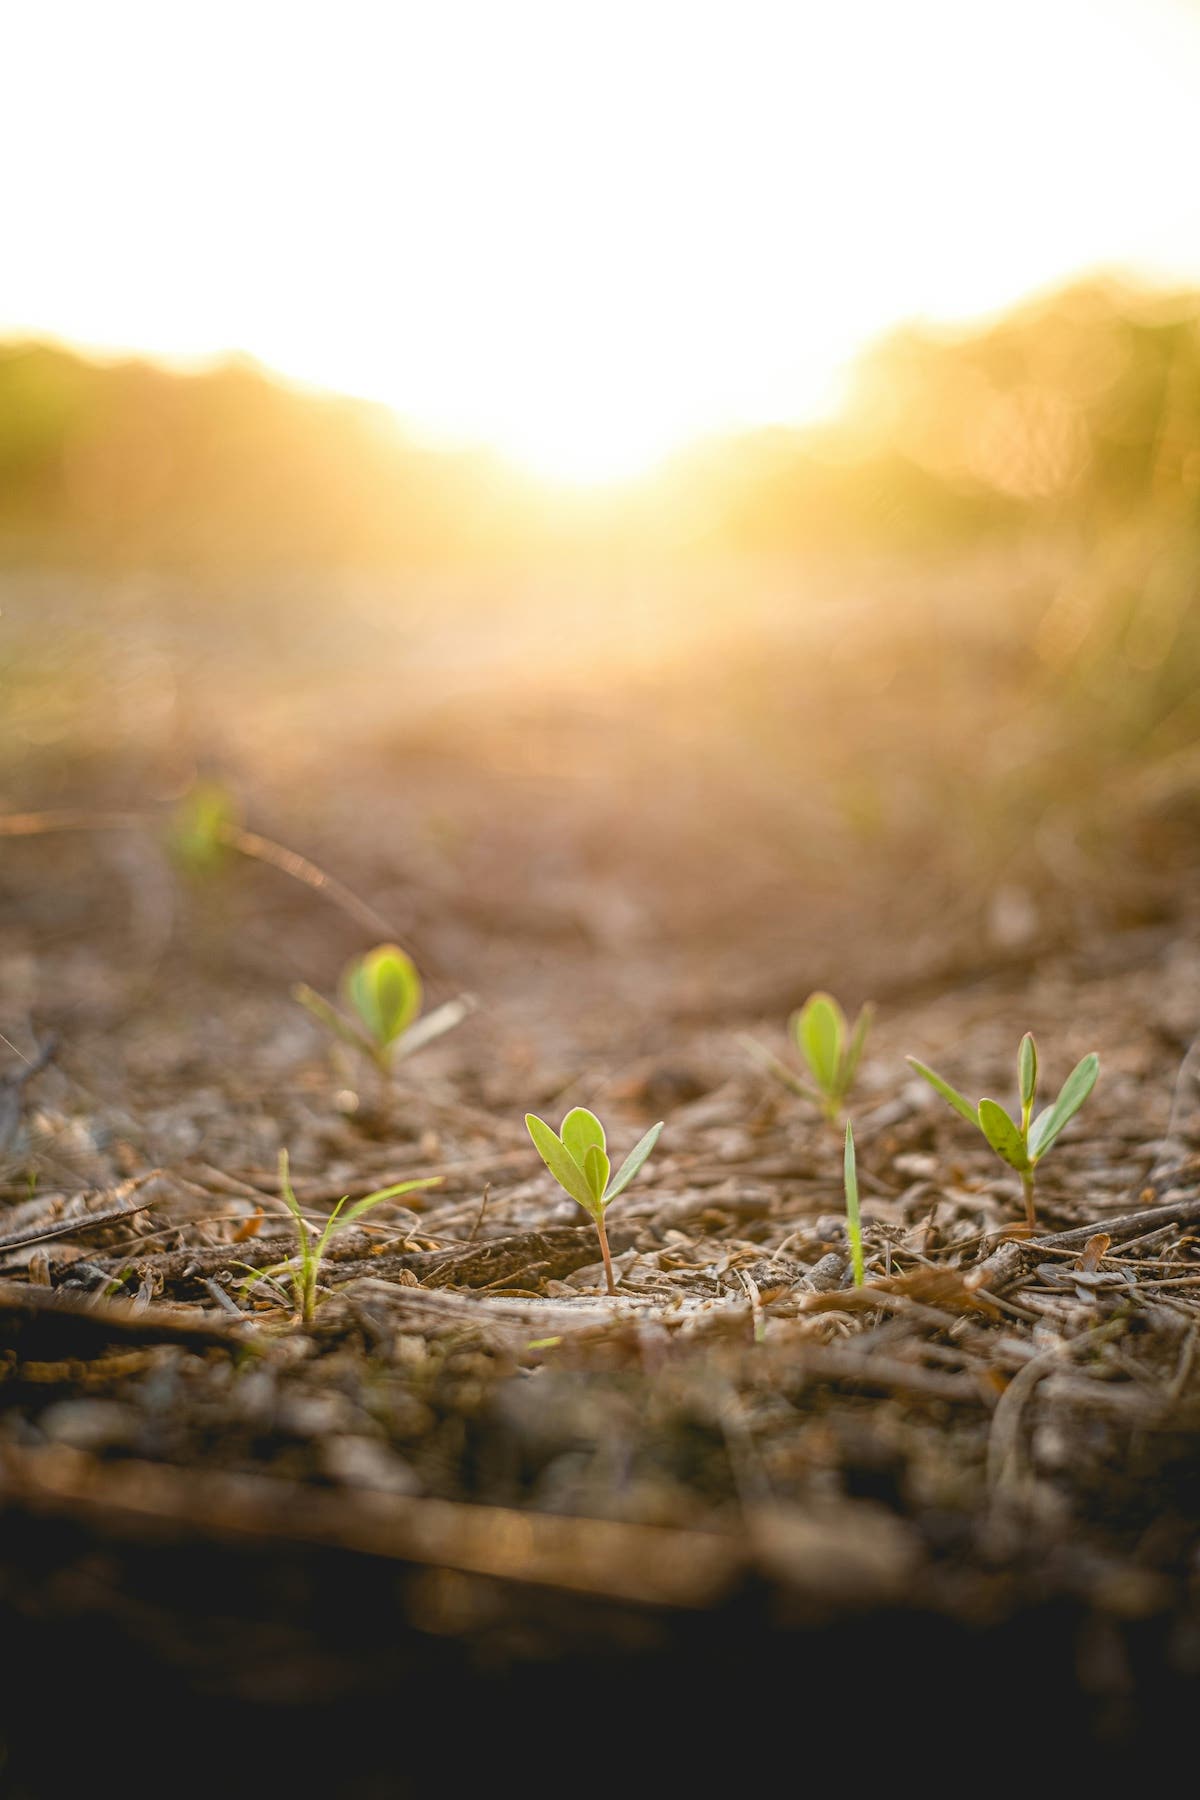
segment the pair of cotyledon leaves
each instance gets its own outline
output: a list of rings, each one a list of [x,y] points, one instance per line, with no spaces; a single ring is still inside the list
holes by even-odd
[[[976,1126],[999,1156],[1020,1173],[1031,1173],[1090,1095],[1099,1073],[1099,1056],[1093,1052],[1083,1058],[1066,1079],[1056,1099],[1029,1124],[1027,1132],[996,1101],[985,1097],[975,1106],[940,1076],[912,1056],[907,1059],[914,1069],[964,1118]],[[1036,1092],[1038,1072],[1036,1045],[1028,1032],[1021,1042],[1018,1057],[1018,1080],[1023,1113],[1032,1107]]]
[[[864,1048],[872,1011],[869,1005],[862,1006],[852,1030],[838,1002],[828,993],[818,991],[810,996],[801,1010],[790,1019],[791,1033],[819,1088],[826,1110],[834,1113],[841,1107],[853,1084]]]
[[[564,1191],[595,1219],[601,1218],[607,1205],[631,1183],[655,1146],[664,1123],[660,1121],[644,1134],[610,1182],[611,1163],[607,1154],[605,1132],[599,1120],[586,1108],[578,1107],[566,1114],[558,1133],[537,1115],[527,1114],[525,1121],[532,1140],[545,1164]]]
[[[422,1002],[422,985],[413,961],[395,944],[383,944],[355,959],[347,968],[344,978],[346,995],[374,1042],[383,1047],[391,1045],[406,1031],[419,1014]]]
[[[340,1022],[339,1016],[306,986],[296,990],[298,998],[333,1030],[364,1048],[385,1068],[398,1058],[404,1058],[452,1028],[476,1009],[475,998],[464,993],[420,1018],[423,996],[422,981],[410,957],[395,944],[382,944],[354,959],[347,967],[342,982],[344,995],[366,1032],[366,1040]]]

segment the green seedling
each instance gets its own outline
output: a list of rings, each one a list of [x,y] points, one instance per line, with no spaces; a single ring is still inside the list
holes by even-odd
[[[788,1066],[750,1037],[741,1041],[761,1063],[794,1092],[817,1104],[831,1124],[839,1121],[859,1067],[873,1011],[869,1004],[862,1007],[851,1029],[838,1002],[827,993],[817,991],[789,1021],[789,1031],[815,1085],[805,1082]]]
[[[341,985],[345,1001],[354,1018],[348,1019],[311,987],[301,983],[293,989],[294,997],[337,1037],[367,1055],[384,1076],[390,1076],[396,1063],[460,1023],[473,1010],[474,1002],[463,995],[421,1018],[422,984],[412,959],[395,944],[382,944],[352,960],[344,970]]]
[[[304,1217],[290,1181],[288,1153],[281,1149],[279,1157],[279,1178],[281,1195],[295,1223],[298,1247],[296,1256],[264,1269],[252,1271],[243,1286],[243,1292],[263,1280],[277,1286],[284,1281],[290,1288],[295,1311],[304,1324],[311,1324],[315,1316],[322,1261],[333,1237],[380,1203],[414,1190],[428,1188],[442,1180],[440,1176],[405,1181],[375,1192],[347,1206],[345,1197],[338,1201],[318,1234]]]
[[[848,1238],[851,1254],[854,1287],[864,1286],[864,1260],[855,1149],[852,1126],[847,1121],[845,1135],[844,1164],[844,1185]]]
[[[1029,1232],[1036,1230],[1034,1186],[1036,1168],[1092,1092],[1099,1072],[1099,1056],[1093,1052],[1084,1057],[1069,1075],[1054,1102],[1033,1119],[1033,1109],[1038,1080],[1038,1057],[1033,1035],[1027,1032],[1020,1042],[1018,1058],[1019,1121],[1011,1116],[995,1101],[985,1097],[975,1106],[925,1064],[910,1056],[907,1061],[957,1113],[977,1127],[997,1155],[1020,1175]]]
[[[228,831],[237,824],[237,811],[233,796],[217,782],[202,781],[195,784],[182,798],[172,812],[167,826],[166,841],[169,852],[183,869],[195,876],[209,876],[222,866],[229,854]]]
[[[604,1130],[599,1120],[586,1108],[575,1108],[565,1116],[559,1134],[536,1115],[527,1114],[524,1121],[540,1156],[562,1189],[588,1213],[597,1228],[609,1295],[616,1293],[613,1269],[604,1220],[605,1209],[635,1178],[656,1144],[663,1126],[661,1120],[644,1134],[611,1180]]]

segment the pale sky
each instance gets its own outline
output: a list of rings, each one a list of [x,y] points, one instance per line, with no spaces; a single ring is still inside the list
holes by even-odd
[[[487,442],[540,469],[568,477],[630,473],[697,434],[808,417],[833,401],[848,356],[901,319],[972,320],[1080,272],[1105,267],[1159,280],[1200,281],[1200,5],[1187,0],[723,0],[206,0],[25,0],[6,9],[0,123],[0,335],[43,333],[93,348],[188,356],[242,349],[288,375],[385,400],[422,434]]]

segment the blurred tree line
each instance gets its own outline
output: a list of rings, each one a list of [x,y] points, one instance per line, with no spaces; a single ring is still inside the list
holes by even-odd
[[[13,563],[30,557],[116,566],[319,567],[490,563],[594,552],[602,543],[671,554],[785,555],[810,549],[927,547],[1064,525],[1089,533],[1153,514],[1191,530],[1200,519],[1200,296],[1153,294],[1093,282],[1024,308],[988,328],[955,334],[905,328],[864,357],[846,407],[838,420],[807,430],[771,429],[692,448],[636,488],[570,497],[553,494],[483,451],[443,452],[406,440],[386,407],[290,388],[241,360],[186,376],[139,361],[99,363],[38,342],[0,346],[0,556]]]

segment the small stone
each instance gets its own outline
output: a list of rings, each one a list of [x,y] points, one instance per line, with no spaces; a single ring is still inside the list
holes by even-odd
[[[277,1428],[300,1438],[321,1437],[343,1431],[355,1421],[356,1411],[341,1395],[293,1394],[282,1399],[277,1412]]]
[[[338,1435],[327,1440],[322,1447],[321,1458],[324,1469],[333,1479],[345,1485],[398,1496],[413,1496],[421,1491],[420,1480],[410,1465],[381,1442],[372,1438]]]
[[[135,1410],[113,1400],[61,1400],[47,1408],[39,1420],[41,1430],[49,1439],[83,1451],[95,1451],[118,1446],[127,1446],[135,1442],[139,1432],[139,1419]]]
[[[809,1288],[816,1292],[824,1292],[833,1291],[841,1285],[846,1269],[846,1259],[834,1251],[819,1259],[809,1272],[807,1279]]]

